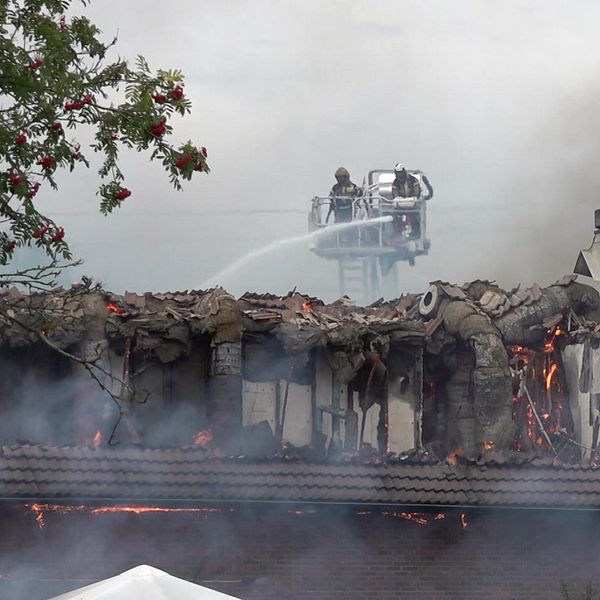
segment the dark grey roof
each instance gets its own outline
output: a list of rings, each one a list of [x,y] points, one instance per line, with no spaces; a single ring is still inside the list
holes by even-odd
[[[317,464],[298,461],[271,460],[259,462],[240,459],[214,459],[204,449],[123,449],[74,447],[64,448],[20,446],[2,448],[0,459],[0,498],[7,500],[35,499],[153,501],[248,501],[360,503],[475,506],[514,506],[535,507],[600,508],[600,470],[590,466],[539,464],[496,464],[453,466],[445,463]]]

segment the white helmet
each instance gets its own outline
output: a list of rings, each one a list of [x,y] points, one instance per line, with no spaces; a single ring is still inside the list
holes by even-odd
[[[401,162],[399,162],[394,166],[394,170],[396,173],[401,172],[406,170],[404,166]]]

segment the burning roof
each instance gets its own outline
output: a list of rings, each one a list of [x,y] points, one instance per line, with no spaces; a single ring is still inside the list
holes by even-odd
[[[119,441],[133,445],[151,444],[160,438],[165,427],[158,421],[149,429],[147,418],[130,410],[132,394],[140,389],[140,378],[152,378],[164,405],[174,407],[173,390],[179,385],[193,417],[177,425],[171,438],[183,446],[195,444],[215,451],[227,436],[236,443],[218,456],[266,456],[309,461],[346,456],[361,463],[388,464],[399,456],[421,463],[430,459],[476,467],[490,461],[517,465],[543,455],[557,465],[582,462],[594,469],[600,426],[600,411],[590,408],[588,425],[584,394],[597,394],[593,376],[592,346],[600,335],[600,299],[597,291],[567,276],[550,286],[504,291],[493,282],[480,280],[459,286],[434,281],[426,292],[359,307],[346,296],[331,304],[294,291],[284,296],[248,293],[236,300],[222,288],[161,294],[114,294],[84,285],[26,296],[14,288],[0,291],[0,352],[47,343],[55,350],[72,352],[93,363],[99,359],[89,349],[116,347],[113,359],[122,362],[122,389],[114,397],[120,412],[112,433],[91,425],[86,444],[93,447],[112,443],[117,425],[127,432]],[[193,354],[194,376],[203,380],[184,385],[155,365],[173,365]],[[262,439],[259,452],[249,451],[242,430]],[[309,451],[286,445],[286,435],[300,437]],[[583,359],[569,348],[583,348]]]
[[[58,289],[51,292],[27,295],[14,288],[0,290],[0,304],[5,309],[0,316],[0,345],[16,347],[36,342],[39,331],[62,347],[70,346],[101,330],[108,336],[137,337],[139,344],[148,349],[157,351],[160,359],[167,363],[177,357],[175,352],[167,353],[159,345],[178,344],[183,352],[191,335],[210,334],[215,344],[238,339],[242,332],[255,333],[272,332],[291,351],[300,351],[331,342],[338,344],[350,343],[365,332],[390,333],[397,337],[418,343],[424,336],[424,328],[416,322],[402,317],[391,303],[368,307],[358,307],[346,297],[328,306],[318,299],[294,292],[284,297],[246,293],[237,302],[223,289],[139,295],[131,292],[119,295],[102,290],[90,290],[76,284],[70,289]]]

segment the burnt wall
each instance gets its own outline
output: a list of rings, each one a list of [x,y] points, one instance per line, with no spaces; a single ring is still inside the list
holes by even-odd
[[[60,446],[93,445],[96,432],[101,436],[96,445],[107,443],[118,416],[116,405],[83,368],[42,344],[35,344],[24,348],[0,349],[0,445],[31,444]],[[137,443],[149,447],[178,447],[192,444],[198,431],[209,427],[209,397],[208,382],[211,352],[209,336],[195,336],[181,355],[165,363],[151,353],[133,348],[125,370],[125,353],[123,340],[103,348],[100,363],[101,368],[119,379],[112,382],[106,374],[98,370],[94,373],[118,397],[127,414],[115,434],[113,442],[123,444]],[[120,383],[126,380],[136,395],[134,401]]]
[[[144,563],[247,600],[312,599],[457,599],[486,597],[501,600],[548,600],[561,598],[560,585],[564,580],[573,594],[589,584],[600,586],[600,513],[493,510],[466,512],[467,528],[463,528],[460,513],[448,512],[443,520],[427,515],[425,526],[389,511],[334,507],[313,507],[314,512],[270,506],[241,507],[231,505],[188,513],[112,514],[47,514],[45,528],[38,528],[34,512],[13,506],[0,509],[0,597],[15,600],[40,600]]]
[[[72,374],[72,366],[68,360],[40,343],[29,347],[0,350],[0,443],[7,445],[22,443],[61,445],[74,442],[77,427],[74,400],[74,378]]]

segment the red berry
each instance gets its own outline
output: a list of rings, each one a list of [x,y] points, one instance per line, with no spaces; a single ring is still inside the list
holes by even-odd
[[[131,196],[131,192],[129,189],[125,188],[120,188],[114,195],[114,199],[120,201],[124,200],[130,196]]]
[[[7,243],[6,243],[4,247],[5,252],[10,254],[11,253],[13,252],[16,246],[16,242],[12,241]]]
[[[58,133],[62,132],[63,130],[62,124],[60,122],[56,122],[51,125],[52,130]]]
[[[67,111],[69,111],[81,109],[85,106],[85,102],[81,100],[76,100],[74,101],[65,103],[64,108]]]
[[[27,137],[25,133],[22,133],[18,135],[15,140],[15,144],[20,146],[21,145],[25,144],[27,140]]]
[[[42,238],[50,229],[50,227],[46,226],[42,228],[33,232],[31,237],[38,239]]]
[[[38,182],[37,181],[29,191],[27,195],[29,199],[33,198],[38,192],[41,186],[42,185]]]
[[[167,99],[168,98],[164,95],[159,93],[155,93],[157,94],[152,95],[153,100],[158,104],[162,104],[166,103]]]
[[[184,95],[184,90],[182,86],[181,85],[177,85],[169,92],[169,96],[174,100],[177,101],[182,99]]]
[[[203,171],[203,164],[200,162],[198,162],[195,167],[194,170],[195,171]]]
[[[201,147],[201,152],[204,157],[207,158],[208,154],[207,149],[206,147]]]
[[[43,157],[36,163],[41,166],[43,167],[41,168],[47,169],[51,169],[55,164],[55,160],[53,156],[49,155]]]
[[[52,242],[56,243],[61,241],[64,237],[65,233],[63,228],[58,228],[60,229],[57,229],[53,236],[51,238],[51,242]]]
[[[32,62],[27,67],[33,71],[36,70],[44,64],[44,62],[40,57]]]
[[[91,94],[87,94],[83,96],[82,101],[85,104],[92,104],[94,100],[94,98]]]
[[[181,170],[185,168],[193,159],[190,155],[184,154],[179,159],[175,164],[176,167]]]
[[[151,127],[151,133],[157,137],[160,137],[164,135],[166,131],[166,118],[164,117],[159,121],[154,123]]]
[[[119,136],[115,134],[112,134],[111,137],[111,141],[115,141],[119,140]]]
[[[66,30],[66,18],[63,14],[59,20],[59,23],[58,23],[60,31],[63,32]]]
[[[18,187],[21,184],[22,180],[21,176],[15,173],[11,173],[9,177],[10,185],[14,188]]]

